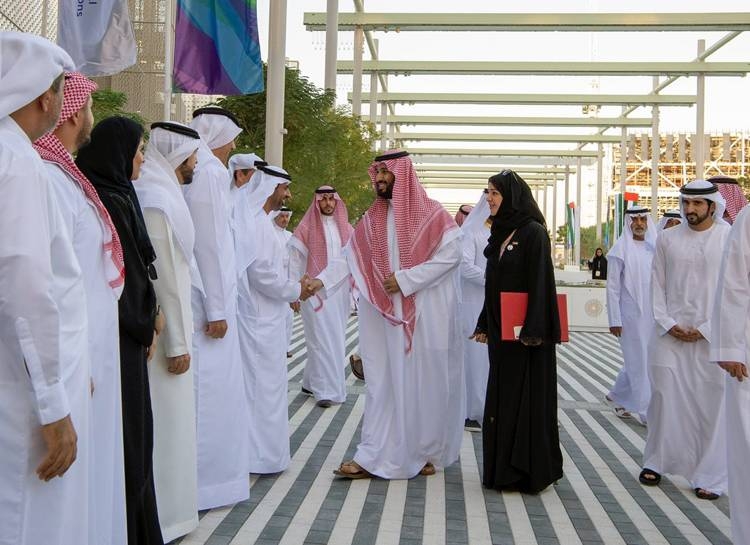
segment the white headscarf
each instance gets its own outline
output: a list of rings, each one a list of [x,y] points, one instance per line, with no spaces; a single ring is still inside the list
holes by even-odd
[[[673,219],[678,219],[681,223],[682,221],[681,211],[678,209],[671,209],[666,212],[660,219],[657,225],[657,231],[660,232],[666,228],[666,224],[668,220]]]
[[[256,239],[256,218],[261,214],[268,220],[263,207],[267,199],[272,195],[279,184],[290,184],[291,180],[287,172],[282,168],[268,165],[260,167],[246,186],[246,190],[239,192],[234,207],[234,219],[236,262],[238,269],[238,275],[242,275],[247,268],[257,257],[257,246],[264,241]]]
[[[139,179],[133,184],[135,188],[142,209],[151,208],[159,210],[165,215],[180,249],[188,263],[192,262],[195,237],[194,225],[176,174],[175,169],[193,154],[200,146],[200,139],[168,130],[162,127],[152,126],[144,163]],[[181,124],[171,123],[177,127]]]
[[[490,209],[487,200],[487,195],[483,192],[477,202],[460,227],[463,239],[467,241],[471,240],[471,235],[483,228],[487,233],[487,238],[489,238],[490,231],[484,225],[490,215]]]
[[[200,135],[202,139],[210,150],[219,148],[227,144],[233,140],[242,132],[242,128],[237,125],[230,117],[220,114],[210,113],[211,108],[195,110],[194,117],[189,126],[196,130]]]
[[[71,58],[63,49],[48,40],[35,35],[12,31],[0,32],[0,119],[4,118],[28,104],[48,90],[55,79],[67,71],[72,71],[76,68]]]
[[[290,218],[293,214],[293,211],[287,208],[281,208],[283,209],[271,211],[269,214],[269,217],[272,221],[276,219],[279,215],[283,214],[287,214]]]
[[[715,184],[704,180],[696,180],[685,185],[680,188],[680,210],[682,218],[686,221],[683,204],[683,198],[704,199],[715,202],[715,209],[713,217],[715,223],[729,224],[723,218],[726,205],[725,199],[721,194]]]
[[[607,260],[618,259],[623,263],[625,272],[623,285],[626,290],[637,303],[640,311],[644,312],[648,303],[648,294],[640,288],[643,284],[642,271],[640,267],[628,267],[628,257],[634,254],[636,246],[640,242],[633,240],[632,221],[635,216],[645,216],[647,220],[647,228],[643,243],[649,247],[650,251],[654,251],[658,233],[649,209],[641,206],[634,206],[625,210],[624,231],[607,254]]]

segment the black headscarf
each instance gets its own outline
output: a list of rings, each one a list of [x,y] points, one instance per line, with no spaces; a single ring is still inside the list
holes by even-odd
[[[495,216],[491,216],[492,221],[491,234],[488,241],[488,245],[484,251],[484,255],[488,258],[499,255],[502,244],[513,231],[533,221],[545,225],[544,217],[537,205],[529,186],[518,174],[511,170],[505,170],[491,177],[487,180],[500,192],[503,198],[501,205]]]
[[[134,217],[133,232],[142,261],[147,266],[155,260],[155,253],[150,241],[137,196],[131,181],[133,161],[144,133],[143,127],[133,120],[119,116],[103,119],[92,131],[90,143],[79,150],[76,160],[76,164],[92,183],[106,208],[111,211],[113,206],[126,205]]]

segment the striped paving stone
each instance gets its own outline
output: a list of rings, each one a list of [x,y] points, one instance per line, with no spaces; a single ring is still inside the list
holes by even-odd
[[[348,545],[595,545],[682,545],[731,544],[727,498],[712,502],[697,500],[685,479],[664,477],[661,487],[643,488],[637,480],[647,430],[633,422],[620,420],[602,403],[622,364],[620,349],[614,336],[597,333],[571,333],[571,342],[558,348],[558,380],[560,436],[564,459],[564,478],[537,496],[483,489],[481,485],[482,451],[481,434],[464,433],[460,461],[430,477],[419,476],[407,481],[364,480],[354,481],[335,479],[331,471],[352,456],[360,437],[365,385],[346,370],[347,401],[326,411],[315,406],[313,399],[299,393],[307,355],[301,319],[297,316],[293,327],[292,356],[288,361],[291,467],[281,474],[249,477],[250,499],[233,506],[201,512],[199,528],[175,543],[186,545],[311,545],[315,544]],[[347,325],[346,356],[358,351],[357,318],[352,317]]]

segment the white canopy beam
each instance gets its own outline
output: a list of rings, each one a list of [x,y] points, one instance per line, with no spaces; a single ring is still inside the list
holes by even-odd
[[[389,139],[405,141],[455,141],[468,142],[472,141],[481,142],[524,142],[547,143],[615,143],[620,141],[620,136],[574,134],[570,135],[560,134],[493,134],[471,133],[399,133],[389,135]]]
[[[622,76],[627,75],[651,75],[682,76],[704,74],[714,76],[743,76],[750,72],[750,62],[707,62],[703,61],[683,62],[676,61],[664,62],[567,61],[561,62],[535,61],[413,61],[372,60],[363,62],[363,72],[369,73],[373,71],[384,74],[403,75],[564,75],[579,75],[583,76],[600,75]],[[353,61],[337,61],[337,73],[348,74],[353,73]]]
[[[449,126],[453,125],[474,126],[490,125],[495,126],[509,126],[578,127],[651,127],[651,118],[635,118],[617,117],[607,118],[583,117],[579,118],[567,117],[515,117],[493,116],[443,116],[421,115],[397,115],[389,117],[389,123],[393,125],[434,125]]]
[[[409,104],[422,103],[440,104],[444,103],[457,104],[488,104],[551,105],[650,105],[657,104],[667,106],[691,106],[698,100],[696,95],[616,94],[587,94],[525,93],[460,93],[438,92],[387,92],[378,94],[377,99],[380,102]],[[370,93],[362,93],[362,100],[370,100]],[[747,67],[750,72],[750,62]],[[350,92],[349,99],[353,97]]]
[[[539,31],[602,32],[615,31],[619,32],[642,31],[711,31],[750,30],[750,12],[728,12],[724,13],[339,13],[338,25],[339,31],[351,31],[358,25],[369,31],[397,32],[412,31],[466,31],[517,32]],[[325,12],[305,12],[303,21],[308,31],[325,31]]]

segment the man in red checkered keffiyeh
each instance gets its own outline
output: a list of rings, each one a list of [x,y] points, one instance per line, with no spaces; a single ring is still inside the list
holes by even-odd
[[[743,192],[736,179],[728,176],[715,176],[706,180],[713,183],[718,187],[720,193],[724,198],[726,202],[726,206],[724,214],[724,218],[730,225],[734,223],[736,217],[742,208],[748,204],[748,200]]]
[[[123,253],[119,237],[108,212],[92,184],[74,162],[72,154],[88,143],[93,125],[92,102],[91,94],[98,86],[79,72],[66,73],[61,115],[55,128],[33,144],[45,163],[50,187],[58,206],[63,226],[70,239],[81,270],[84,288],[90,369],[90,377],[96,393],[91,400],[89,444],[97,455],[88,459],[96,477],[90,486],[91,504],[97,506],[97,529],[93,540],[98,543],[125,543],[127,534],[125,498],[123,434],[118,315],[118,301],[125,282]]]
[[[321,288],[325,288],[322,298],[320,294],[301,303],[300,308],[304,324],[308,356],[301,386],[315,397],[319,406],[328,407],[333,403],[343,403],[346,399],[345,377],[342,363],[345,359],[346,328],[351,306],[351,281],[346,262],[342,254],[343,247],[349,242],[353,229],[349,223],[346,205],[333,187],[325,185],[316,189],[313,201],[295,230],[289,242],[290,252],[290,275],[292,279],[301,278],[305,273]]]
[[[118,234],[107,211],[92,184],[78,168],[71,155],[88,142],[94,119],[87,119],[91,114],[91,95],[97,88],[97,84],[78,72],[66,73],[63,104],[60,117],[54,130],[36,141],[33,145],[44,161],[58,165],[79,187],[86,199],[97,212],[103,235],[102,251],[104,255],[104,271],[108,283],[117,296],[122,292],[124,281],[124,261],[122,249]],[[61,133],[73,130],[74,135],[67,147],[60,139]],[[75,117],[74,126],[70,129],[71,119]]]
[[[449,213],[435,200],[429,198],[420,183],[407,151],[392,151],[375,158],[369,172],[377,197],[356,227],[345,253],[356,285],[360,293],[359,316],[360,351],[368,384],[361,442],[352,461],[342,464],[336,472],[341,477],[358,478],[375,475],[390,479],[410,478],[418,474],[433,475],[437,468],[449,465],[457,459],[462,435],[464,394],[463,381],[463,346],[458,302],[461,249],[458,226]]]

